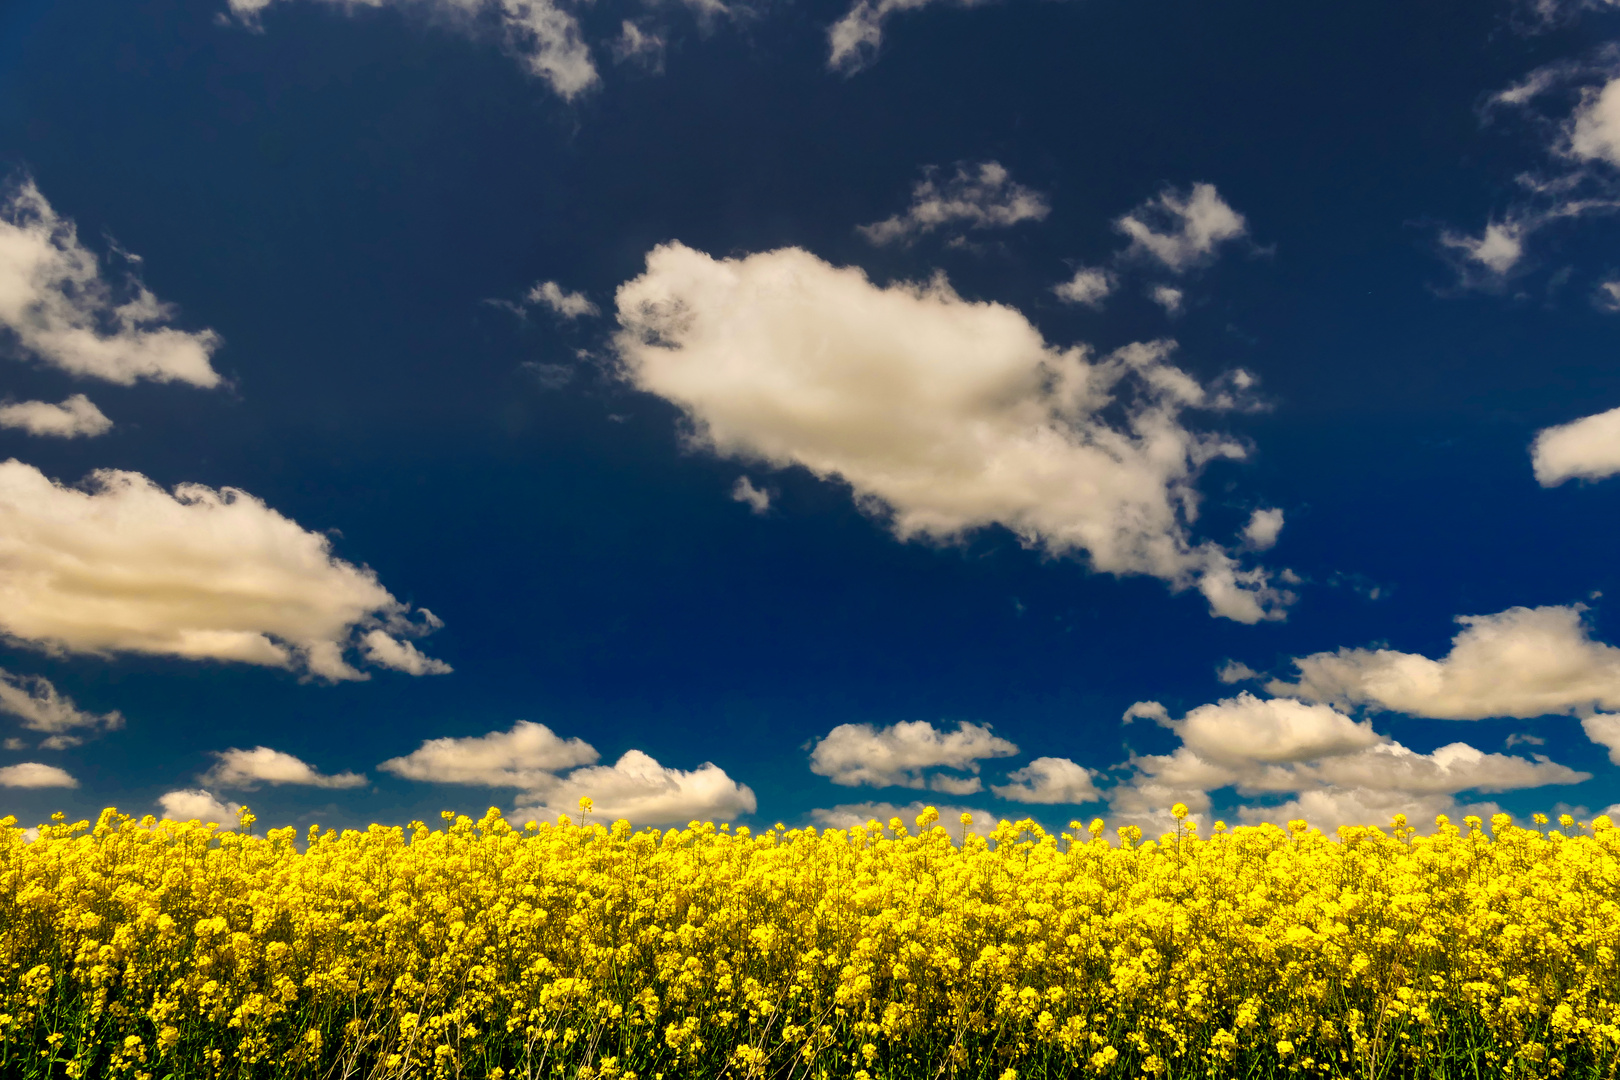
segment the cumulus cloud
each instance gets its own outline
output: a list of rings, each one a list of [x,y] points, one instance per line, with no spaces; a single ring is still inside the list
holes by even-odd
[[[1168,188],[1116,222],[1116,228],[1132,240],[1126,255],[1157,261],[1173,273],[1182,273],[1213,261],[1220,244],[1244,236],[1248,230],[1245,219],[1225,202],[1211,183],[1195,183],[1188,192]]]
[[[163,819],[182,822],[193,821],[216,824],[225,829],[234,829],[237,825],[242,806],[234,802],[222,801],[206,790],[196,789],[183,789],[166,793],[159,798],[160,814]]]
[[[1196,815],[1208,816],[1211,792],[1232,787],[1242,797],[1293,795],[1291,803],[1243,809],[1243,820],[1284,820],[1299,816],[1328,831],[1342,824],[1386,824],[1393,813],[1406,812],[1415,819],[1452,809],[1455,796],[1465,791],[1498,792],[1585,781],[1591,777],[1536,755],[1533,759],[1486,753],[1464,743],[1451,743],[1425,755],[1412,750],[1326,705],[1287,699],[1262,699],[1248,693],[1196,708],[1177,721],[1156,703],[1138,703],[1126,716],[1149,716],[1181,736],[1181,744],[1169,754],[1132,757],[1133,775],[1107,793],[1117,819],[1157,831],[1175,827],[1168,811],[1175,802],[1185,803]]]
[[[1273,508],[1258,508],[1253,511],[1249,522],[1243,531],[1244,542],[1253,550],[1267,550],[1274,546],[1284,525],[1284,515],[1282,510]]]
[[[931,0],[858,0],[848,12],[828,29],[829,69],[851,75],[871,65],[875,60],[882,41],[883,24],[897,12],[913,10],[926,6]],[[984,0],[956,0],[959,6],[970,7]]]
[[[84,737],[122,728],[125,720],[118,710],[100,714],[81,709],[68,697],[60,693],[49,680],[41,676],[16,675],[0,668],[0,711],[20,719],[25,729],[46,734],[47,738],[42,746],[47,749],[64,749],[82,742]]]
[[[572,101],[600,80],[576,18],[550,0],[324,0],[344,8],[393,6],[427,8],[437,17],[470,32],[486,19],[499,25],[505,46],[533,76],[544,79],[561,98]],[[263,13],[275,0],[229,0],[230,11],[243,25],[258,28]]]
[[[1620,407],[1541,430],[1536,436],[1531,447],[1532,464],[1537,482],[1544,487],[1556,486],[1572,478],[1591,480],[1603,479],[1620,472]]]
[[[1170,343],[1136,344],[1099,358],[1081,345],[1062,350],[1048,344],[1020,312],[998,304],[963,300],[940,276],[930,283],[875,286],[859,269],[837,268],[794,248],[721,261],[677,243],[654,248],[645,273],[621,286],[616,297],[621,330],[614,339],[626,380],[681,407],[690,423],[689,443],[723,457],[777,467],[802,466],[818,476],[847,482],[861,506],[884,520],[900,538],[952,542],[981,527],[998,524],[1053,555],[1084,553],[1100,573],[1153,575],[1177,588],[1198,587],[1215,614],[1245,622],[1281,617],[1291,595],[1272,586],[1266,570],[1242,568],[1233,554],[1211,540],[1195,545],[1188,534],[1199,500],[1194,484],[1201,468],[1215,458],[1243,458],[1247,449],[1231,438],[1196,432],[1181,423],[1185,411],[1242,408],[1254,381],[1243,371],[1206,386],[1170,362]]]
[[[210,363],[220,338],[211,330],[188,332],[172,326],[176,309],[158,299],[131,273],[124,282],[114,282],[103,272],[96,256],[79,242],[74,222],[59,216],[30,179],[16,186],[0,205],[0,323],[26,355],[77,376],[98,378],[128,386],[140,379],[183,382],[208,389],[222,382]],[[21,416],[35,415],[37,422],[50,423],[25,409]]]
[[[1217,670],[1216,674],[1219,681],[1225,684],[1233,684],[1259,678],[1260,674],[1243,662],[1228,659]]]
[[[929,807],[920,800],[902,805],[886,802],[868,802],[838,805],[830,808],[818,808],[811,811],[811,820],[818,827],[837,830],[864,827],[874,819],[887,827],[891,819],[899,817],[908,831],[917,832],[916,819]],[[996,828],[999,820],[987,811],[959,806],[935,805],[935,809],[939,815],[938,824],[955,837],[962,831],[961,816],[965,813],[972,817],[966,831],[981,835],[988,834]]]
[[[334,557],[327,536],[306,530],[245,492],[182,483],[172,494],[138,473],[115,470],[93,472],[83,489],[54,483],[34,467],[13,460],[0,463],[0,631],[9,639],[59,652],[102,654],[122,652],[243,662],[298,671],[329,680],[366,678],[343,658],[357,628],[381,625],[396,636],[423,632],[437,623],[409,621],[407,607],[384,589],[371,571]]]
[[[56,787],[73,788],[78,786],[78,781],[68,773],[60,768],[40,763],[28,762],[0,768],[0,787],[29,788],[52,788]]]
[[[732,500],[746,504],[754,514],[765,514],[769,509],[771,498],[769,492],[755,487],[747,476],[738,477],[731,493]]]
[[[993,734],[989,726],[960,721],[954,731],[941,731],[926,721],[911,721],[880,728],[867,724],[840,724],[815,743],[810,756],[810,770],[842,786],[895,786],[938,790],[958,795],[975,793],[981,786],[977,776],[957,777],[941,774],[927,775],[928,770],[943,768],[978,773],[980,760],[1016,754],[1018,746]]]
[[[1116,288],[1116,278],[1112,272],[1104,268],[1080,267],[1071,278],[1053,287],[1053,292],[1064,301],[1100,309],[1102,301]]]
[[[74,394],[58,404],[36,401],[17,402],[0,405],[0,427],[20,429],[36,436],[72,437],[101,435],[111,429],[113,423],[83,394]]]
[[[285,784],[333,789],[346,789],[366,786],[365,776],[347,771],[333,775],[322,774],[297,757],[262,745],[247,750],[234,748],[212,753],[217,763],[198,779],[205,786],[251,790],[265,783],[277,786]]]
[[[921,235],[952,226],[975,229],[1011,226],[1023,221],[1041,221],[1050,213],[1050,205],[1042,194],[1013,181],[1007,169],[993,160],[973,166],[958,165],[954,175],[941,181],[935,168],[926,169],[924,178],[913,187],[911,206],[902,214],[856,229],[871,243],[879,245],[911,240]]]
[[[415,752],[382,762],[377,768],[401,777],[421,781],[495,787],[536,788],[552,784],[558,771],[597,762],[599,753],[581,738],[562,739],[543,724],[518,720],[509,731],[462,738],[443,737],[424,741]]]
[[[1033,760],[1026,766],[1009,774],[1005,785],[992,786],[991,790],[998,797],[1008,801],[1035,804],[1077,804],[1098,801],[1103,797],[1092,782],[1098,774],[1066,758],[1042,757]]]
[[[1462,629],[1454,638],[1450,652],[1439,660],[1389,649],[1340,649],[1295,659],[1297,682],[1272,681],[1268,691],[1346,707],[1362,706],[1434,719],[1474,720],[1495,717],[1529,718],[1551,714],[1586,715],[1601,709],[1620,710],[1620,649],[1592,639],[1582,617],[1582,606],[1515,607],[1493,615],[1457,617]]]
[[[603,820],[627,819],[638,825],[683,825],[693,820],[731,821],[757,810],[756,798],[751,789],[732,780],[720,767],[708,761],[691,771],[667,767],[640,750],[630,750],[611,766],[600,765],[578,768],[519,801],[518,815],[540,819],[553,818],[560,814],[576,815],[580,797],[592,798],[594,815]]]

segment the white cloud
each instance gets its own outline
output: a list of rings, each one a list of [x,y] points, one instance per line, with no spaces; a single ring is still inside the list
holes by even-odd
[[[747,476],[743,476],[738,479],[731,492],[732,499],[745,504],[756,514],[763,514],[768,511],[771,499],[769,492],[755,487]]]
[[[0,787],[29,788],[78,787],[78,781],[65,771],[59,768],[39,763],[27,762],[0,768]]]
[[[162,818],[173,821],[183,822],[196,820],[205,823],[214,823],[226,829],[235,829],[242,806],[234,802],[223,802],[207,791],[199,789],[183,789],[166,793],[159,798],[160,812]]]
[[[886,827],[892,818],[899,817],[907,830],[913,833],[917,832],[916,820],[930,804],[916,801],[902,805],[886,802],[866,802],[814,809],[810,815],[812,822],[820,828],[839,830],[863,827],[875,819]],[[972,816],[967,832],[982,835],[992,832],[998,826],[998,819],[987,811],[959,806],[934,805],[939,817],[938,825],[943,827],[953,836],[960,836],[963,827],[960,820],[964,813]]]
[[[18,717],[25,729],[48,734],[46,749],[63,749],[81,742],[81,736],[73,733],[99,733],[118,729],[124,726],[124,718],[118,710],[99,714],[80,709],[71,699],[59,692],[52,682],[41,676],[18,676],[0,668],[0,711]]]
[[[874,63],[882,40],[883,25],[894,13],[922,8],[934,0],[858,0],[848,12],[829,28],[829,68],[849,76]],[[958,6],[969,7],[985,0],[957,0]]]
[[[1608,313],[1620,312],[1620,279],[1612,279],[1601,282],[1593,292],[1593,303],[1601,310]]]
[[[183,483],[171,494],[138,473],[112,470],[93,472],[84,490],[54,483],[33,467],[14,460],[0,463],[0,634],[53,651],[100,654],[123,652],[242,662],[302,671],[327,680],[366,678],[342,658],[356,628],[381,624],[396,634],[421,633],[435,624],[409,622],[406,607],[383,588],[371,571],[333,557],[328,537],[306,530],[245,492]]]
[[[26,401],[0,405],[0,427],[21,429],[33,435],[62,437],[95,436],[103,434],[111,429],[113,423],[83,394],[73,394],[58,405],[40,401]]]
[[[1259,678],[1260,674],[1243,662],[1228,659],[1217,670],[1216,674],[1219,681],[1225,684],[1233,684]]]
[[[1254,550],[1267,550],[1274,546],[1284,525],[1284,514],[1282,510],[1273,508],[1258,508],[1253,511],[1249,522],[1243,531],[1243,537],[1247,545]]]
[[[1582,620],[1583,607],[1577,606],[1517,607],[1492,615],[1463,616],[1455,620],[1465,628],[1454,637],[1451,652],[1440,660],[1387,649],[1341,649],[1295,659],[1298,682],[1272,681],[1267,688],[1272,694],[1296,696],[1345,706],[1363,706],[1434,719],[1474,720],[1495,717],[1530,718],[1550,714],[1586,715],[1598,709],[1620,710],[1620,649],[1594,640]]]
[[[28,355],[72,374],[129,385],[142,378],[158,381],[179,381],[210,389],[222,381],[209,362],[220,340],[212,330],[188,332],[173,328],[174,307],[160,301],[133,276],[117,287],[103,274],[95,255],[80,244],[73,221],[59,217],[31,180],[18,185],[0,206],[0,323]]]
[[[494,787],[541,788],[555,782],[555,772],[597,762],[599,753],[581,738],[561,739],[545,725],[518,720],[510,731],[463,738],[441,738],[424,741],[417,750],[408,755],[383,761],[378,769],[412,780]]]
[[[333,775],[321,774],[298,757],[263,746],[247,750],[234,748],[213,753],[217,763],[198,779],[206,786],[251,790],[263,782],[277,786],[285,784],[333,789],[364,787],[366,782],[365,776],[346,771]]]
[[[1164,310],[1169,315],[1173,317],[1182,313],[1185,293],[1180,289],[1170,286],[1161,284],[1153,287],[1150,291],[1150,298]]]
[[[1099,308],[1102,302],[1116,287],[1116,276],[1106,268],[1078,268],[1072,278],[1053,287],[1053,292],[1063,301]]]
[[[1509,220],[1488,223],[1480,236],[1476,237],[1447,230],[1442,232],[1441,243],[1443,247],[1456,252],[1466,261],[1476,264],[1494,276],[1504,275],[1514,267],[1523,256],[1526,237],[1530,229],[1525,221]]]
[[[361,639],[361,648],[367,659],[374,664],[417,676],[429,674],[448,674],[453,670],[449,663],[423,655],[412,642],[401,640],[380,629],[375,629],[366,633]]]
[[[358,7],[379,8],[391,2],[401,8],[423,6],[441,18],[472,32],[478,24],[488,19],[498,23],[506,46],[523,64],[531,75],[544,79],[560,97],[571,101],[600,80],[576,18],[550,0],[357,0],[325,0],[352,10]],[[275,0],[229,0],[230,11],[246,26],[258,27],[263,12]]]
[[[1544,487],[1556,486],[1572,478],[1595,480],[1606,478],[1620,472],[1620,407],[1544,429],[1537,433],[1531,448],[1532,463],[1537,482]]]
[[[1042,757],[1035,759],[1023,768],[1008,774],[1006,785],[992,786],[991,790],[997,797],[1014,802],[1037,804],[1078,804],[1101,800],[1103,796],[1092,783],[1098,774],[1066,758]]]
[[[945,768],[977,773],[981,759],[1013,755],[1019,751],[1014,744],[993,734],[989,726],[962,721],[954,731],[940,731],[927,721],[911,721],[876,729],[872,724],[840,724],[815,744],[810,757],[810,770],[842,786],[896,786],[918,788],[929,786],[953,794],[969,794],[980,789],[977,777],[924,776],[927,770]]]
[[[877,245],[909,240],[946,226],[977,228],[1007,227],[1023,221],[1040,221],[1050,213],[1050,205],[1042,194],[1012,181],[1007,169],[995,161],[986,161],[974,166],[958,165],[953,176],[941,182],[934,168],[925,169],[925,177],[913,187],[911,204],[905,213],[856,229],[870,242]]]
[[[1611,762],[1620,766],[1620,715],[1600,713],[1596,713],[1582,719],[1582,727],[1589,739],[1608,750]]]
[[[1176,274],[1211,262],[1220,243],[1243,237],[1247,231],[1246,220],[1225,202],[1211,183],[1197,183],[1186,193],[1169,188],[1117,221],[1115,227],[1133,241],[1125,255],[1152,258]]]
[[[1233,555],[1210,540],[1195,546],[1187,533],[1197,509],[1196,475],[1211,459],[1245,457],[1239,442],[1182,426],[1183,411],[1239,408],[1254,381],[1242,371],[1206,387],[1169,362],[1170,343],[1136,344],[1097,359],[1084,346],[1056,349],[1015,308],[961,299],[940,276],[927,285],[874,286],[858,268],[838,269],[797,248],[720,261],[676,243],[649,252],[646,273],[619,288],[617,350],[628,382],[681,406],[691,423],[690,444],[728,458],[807,470],[849,483],[860,506],[885,519],[897,536],[949,542],[996,523],[1053,555],[1085,553],[1100,573],[1156,575],[1178,589],[1196,585],[1218,615],[1246,622],[1279,617],[1292,596],[1272,587],[1264,569],[1242,569]]]
[[[570,320],[586,316],[594,316],[600,313],[598,307],[581,292],[570,292],[563,289],[554,281],[549,280],[533,285],[526,296],[526,303],[530,305],[544,305],[560,317]]]
[[[1612,78],[1600,87],[1589,88],[1583,93],[1581,102],[1572,115],[1569,131],[1569,149],[1576,158],[1601,161],[1613,165],[1620,165],[1620,78]]]
[[[665,41],[660,35],[643,29],[631,20],[623,20],[620,34],[613,44],[612,51],[615,62],[635,61],[655,72],[662,72],[665,46]]]
[[[1387,828],[1396,814],[1405,814],[1410,826],[1421,829],[1443,814],[1457,825],[1466,814],[1475,814],[1486,820],[1501,809],[1495,802],[1462,804],[1450,795],[1417,795],[1393,790],[1323,788],[1300,793],[1296,798],[1271,806],[1246,806],[1238,809],[1238,818],[1244,824],[1268,823],[1284,826],[1291,820],[1303,820],[1330,836],[1341,826],[1377,826]]]
[[[1203,823],[1211,807],[1210,792],[1230,787],[1243,797],[1294,795],[1281,806],[1246,807],[1239,812],[1243,820],[1284,820],[1301,817],[1327,832],[1341,824],[1386,824],[1393,813],[1406,812],[1416,821],[1454,806],[1453,796],[1465,791],[1493,792],[1581,782],[1591,777],[1538,756],[1528,759],[1485,752],[1458,742],[1421,755],[1325,705],[1243,695],[1192,710],[1178,722],[1156,703],[1138,703],[1126,716],[1150,716],[1182,736],[1182,744],[1169,754],[1132,757],[1133,775],[1107,793],[1117,823],[1138,824],[1151,833],[1175,827],[1168,811],[1174,802],[1184,802]]]
[[[577,819],[579,798],[588,796],[594,801],[593,816],[602,821],[626,819],[637,825],[684,825],[693,820],[730,821],[757,810],[756,798],[751,789],[732,780],[721,768],[707,761],[691,772],[664,766],[641,750],[630,750],[611,766],[596,765],[577,769],[519,800],[518,815],[544,820],[563,813]]]

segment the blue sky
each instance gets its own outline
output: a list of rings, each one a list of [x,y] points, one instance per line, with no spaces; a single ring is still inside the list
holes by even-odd
[[[1318,6],[1052,1],[734,0],[145,0],[72,5],[18,0],[0,14],[0,808],[26,822],[103,808],[226,819],[244,802],[267,824],[402,822],[448,809],[547,816],[585,796],[637,822],[847,823],[925,804],[1060,825],[1075,817],[1158,828],[1179,800],[1204,820],[1384,823],[1392,813],[1599,812],[1620,800],[1620,632],[1612,540],[1620,515],[1620,258],[1620,10],[1611,0]]]

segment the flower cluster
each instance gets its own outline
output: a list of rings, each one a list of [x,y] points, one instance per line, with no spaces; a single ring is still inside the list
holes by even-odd
[[[512,1077],[593,1080],[908,1078],[1343,1076],[1613,1076],[1620,1051],[1620,832],[1606,819],[1549,830],[1471,818],[1420,837],[1398,817],[1392,829],[1342,829],[1335,839],[1297,824],[1178,832],[1146,842],[1130,827],[1111,845],[1100,822],[1053,836],[1031,822],[1003,823],[989,839],[937,825],[937,813],[842,831],[691,827],[663,832],[565,821],[514,829],[493,809],[479,821],[446,815],[447,826],[252,834],[247,812],[237,830],[104,813],[95,825],[57,821],[31,834],[0,821],[0,1075],[26,1077]]]

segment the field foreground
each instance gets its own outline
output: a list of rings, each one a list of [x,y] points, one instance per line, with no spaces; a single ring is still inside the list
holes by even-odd
[[[1549,832],[1471,818],[1422,838],[1399,817],[1390,830],[1342,829],[1337,842],[1298,823],[1142,840],[1129,829],[1118,847],[1080,829],[1056,837],[1025,821],[961,843],[931,817],[846,831],[689,829],[633,832],[628,823],[510,827],[493,809],[480,821],[310,834],[302,848],[291,828],[253,837],[248,814],[238,831],[105,813],[97,823],[43,825],[31,843],[12,818],[0,822],[0,1074],[19,1077],[560,1077],[569,1080],[935,1078],[1352,1076],[1357,1077],[1614,1076],[1620,1052],[1620,832],[1606,818]]]

